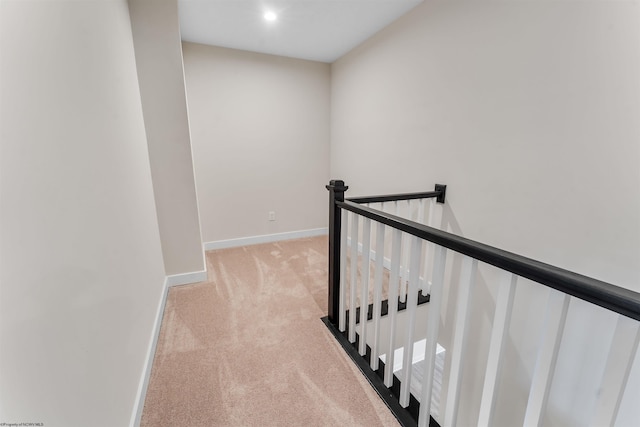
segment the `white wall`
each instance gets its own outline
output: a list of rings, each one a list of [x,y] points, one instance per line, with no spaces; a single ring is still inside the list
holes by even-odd
[[[137,67],[149,153],[159,227],[166,273],[171,275],[205,270],[195,185],[185,91],[177,0],[130,0],[129,4]]]
[[[445,220],[450,231],[638,291],[640,287],[640,56],[638,2],[544,2],[429,2],[418,7],[332,65],[331,144],[331,179],[345,179],[351,195],[432,189],[434,182],[448,184]],[[558,366],[564,372],[555,377],[546,425],[584,425],[596,395],[614,319],[579,302],[572,304],[568,320],[569,338],[561,350]],[[521,425],[539,324],[531,325],[519,318],[512,328],[508,364],[521,370],[503,381],[502,397],[510,402],[498,412],[498,425]],[[493,313],[495,285],[486,275],[479,285],[474,327],[487,332]],[[542,314],[546,296],[533,285],[521,286],[516,297],[516,313]],[[632,425],[640,416],[637,406],[640,379],[636,369],[621,411],[619,425]],[[465,376],[467,390],[482,388],[482,372]],[[467,396],[463,403],[469,415],[478,410],[478,399]],[[486,358],[486,346],[478,345],[479,359]],[[443,322],[452,319],[445,312]]]
[[[0,6],[0,118],[1,122],[0,171],[0,422],[41,422],[48,426],[123,426],[129,424],[163,286],[164,272],[135,63],[127,4],[125,0],[57,1],[1,1]]]
[[[279,57],[189,43],[183,43],[185,74],[203,238],[205,242],[327,227],[328,194],[324,187],[328,182],[330,78],[330,68],[328,64]],[[268,211],[276,212],[276,222],[268,221]]]

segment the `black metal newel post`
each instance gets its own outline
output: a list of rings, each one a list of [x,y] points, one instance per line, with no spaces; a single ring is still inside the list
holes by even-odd
[[[341,291],[340,276],[341,227],[341,210],[336,204],[337,201],[344,202],[344,192],[348,189],[343,180],[332,180],[326,187],[329,191],[330,198],[329,209],[329,258],[328,281],[328,318],[334,325],[338,325],[339,317],[339,296]]]
[[[443,204],[445,203],[446,191],[447,186],[442,184],[435,184],[435,191],[441,193],[436,197],[436,202],[439,203]]]

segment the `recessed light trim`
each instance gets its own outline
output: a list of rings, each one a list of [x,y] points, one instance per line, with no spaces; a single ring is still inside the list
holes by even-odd
[[[266,11],[263,16],[266,21],[272,22],[276,20],[277,20],[277,16],[275,12],[271,11]]]

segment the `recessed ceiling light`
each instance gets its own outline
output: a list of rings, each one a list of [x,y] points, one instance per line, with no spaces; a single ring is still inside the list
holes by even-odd
[[[264,15],[264,19],[268,21],[274,21],[277,19],[277,15],[275,13],[271,11],[267,11]]]

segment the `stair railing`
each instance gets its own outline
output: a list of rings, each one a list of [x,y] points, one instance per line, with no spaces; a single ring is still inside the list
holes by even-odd
[[[447,252],[451,251],[463,255],[458,292],[446,405],[440,420],[446,426],[457,425],[463,363],[469,327],[469,309],[480,262],[496,267],[503,277],[497,296],[478,420],[478,426],[493,426],[498,383],[518,279],[525,278],[550,288],[542,336],[530,388],[524,422],[525,426],[538,426],[542,424],[571,296],[620,314],[603,376],[602,391],[592,417],[592,425],[614,425],[640,339],[640,297],[639,293],[452,234],[433,227],[434,205],[430,207],[427,225],[411,220],[411,210],[403,217],[399,215],[398,201],[419,200],[417,220],[424,221],[424,199],[445,203],[446,186],[439,185],[431,192],[353,198],[345,200],[344,194],[348,188],[342,180],[332,180],[327,187],[330,193],[328,315],[324,321],[403,425],[439,425],[432,416],[431,406]],[[426,342],[424,346],[425,370],[420,386],[420,396],[411,395],[414,335],[417,319],[419,296],[426,295],[428,290],[430,300],[426,322]],[[400,379],[394,375],[394,355],[398,346],[395,323],[398,312],[396,299],[401,301],[406,294],[406,329],[403,333],[403,359]],[[389,327],[387,336],[380,336],[380,322],[383,315],[383,269],[388,269],[387,292]],[[382,203],[395,202],[394,214],[385,212]],[[371,229],[375,230],[375,252],[371,248]],[[390,250],[384,246],[385,236],[391,234]],[[430,253],[425,257],[422,250],[431,244]],[[376,203],[381,203],[381,209],[371,208]],[[381,354],[387,355],[383,363],[380,359]]]

